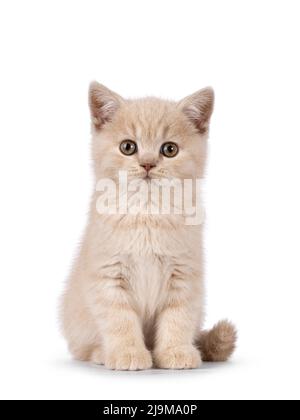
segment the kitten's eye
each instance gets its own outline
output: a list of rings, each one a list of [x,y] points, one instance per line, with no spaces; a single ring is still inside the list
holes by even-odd
[[[120,151],[125,155],[130,156],[136,153],[137,151],[137,145],[134,141],[128,140],[124,140],[120,145]]]
[[[175,157],[178,153],[179,152],[179,148],[177,144],[173,143],[169,142],[171,143],[166,143],[162,145],[161,149],[161,153],[166,157],[171,158]]]

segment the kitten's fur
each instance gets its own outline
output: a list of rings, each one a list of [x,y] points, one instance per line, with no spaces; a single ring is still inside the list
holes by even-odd
[[[204,290],[203,283],[202,226],[186,226],[182,216],[152,215],[98,215],[96,208],[96,192],[92,200],[88,225],[82,243],[79,255],[76,261],[63,298],[62,312],[63,330],[71,352],[76,359],[92,361],[111,369],[128,370],[147,369],[153,367],[177,369],[200,367],[201,361],[226,361],[235,348],[236,333],[234,327],[226,321],[221,322],[210,331],[202,331]],[[131,179],[143,179],[146,171],[139,165],[146,162],[157,165],[151,172],[152,178],[171,177],[193,179],[203,177],[205,163],[209,121],[213,110],[214,94],[210,88],[204,89],[178,103],[154,98],[135,100],[126,100],[95,82],[90,87],[90,102],[93,138],[92,147],[96,179],[107,178],[117,179],[119,170],[127,170]],[[170,139],[180,146],[180,153],[174,158],[168,159],[159,154],[161,145]],[[125,138],[137,141],[139,153],[130,157],[120,154],[119,145]]]

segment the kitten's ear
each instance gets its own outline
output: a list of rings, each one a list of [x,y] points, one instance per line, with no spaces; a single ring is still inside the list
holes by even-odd
[[[114,114],[121,104],[123,100],[119,95],[109,90],[109,89],[95,81],[90,84],[89,93],[89,104],[91,113],[92,121],[95,127],[95,128],[99,129],[107,122],[111,120]]]
[[[208,87],[185,98],[179,102],[179,106],[182,111],[190,120],[196,127],[200,134],[204,134],[207,132],[214,105],[214,92],[212,88]]]

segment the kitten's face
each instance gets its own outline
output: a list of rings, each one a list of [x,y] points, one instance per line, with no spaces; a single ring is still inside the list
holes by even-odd
[[[93,121],[93,153],[97,180],[104,178],[118,179],[119,171],[127,171],[129,179],[143,179],[148,180],[165,178],[194,179],[202,176],[205,163],[208,126],[213,106],[213,93],[211,89],[206,89],[195,94],[178,103],[152,98],[136,100],[125,100],[99,84],[93,83],[90,90],[90,102]]]

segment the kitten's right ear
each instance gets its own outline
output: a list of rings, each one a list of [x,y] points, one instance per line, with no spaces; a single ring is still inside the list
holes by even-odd
[[[89,93],[89,103],[93,125],[99,130],[106,122],[111,121],[112,117],[123,101],[122,97],[95,81],[90,84]]]
[[[179,102],[179,107],[188,118],[194,125],[200,134],[204,134],[207,132],[214,105],[214,92],[212,88],[208,87],[197,92],[185,98]]]

